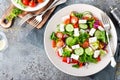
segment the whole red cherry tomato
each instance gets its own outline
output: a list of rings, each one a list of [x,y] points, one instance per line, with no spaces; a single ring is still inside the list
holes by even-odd
[[[33,0],[31,0],[29,3],[30,8],[31,7],[35,7],[36,5],[35,1]]]
[[[30,0],[22,0],[22,3],[25,5],[29,5]]]

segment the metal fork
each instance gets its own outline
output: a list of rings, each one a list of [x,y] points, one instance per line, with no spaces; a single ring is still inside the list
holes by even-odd
[[[44,11],[39,15],[36,15],[28,14],[25,16],[24,17],[19,23],[18,25],[21,26],[28,20],[33,17],[36,16],[38,16],[34,19],[36,20],[36,19],[40,21],[42,20],[42,16],[50,9],[53,8],[56,3],[60,1],[61,0],[54,0],[52,4]],[[32,25],[34,26],[38,24],[39,23],[34,22],[36,23],[33,22],[35,21],[31,21],[35,24]]]
[[[107,13],[103,13],[101,14],[102,20],[102,22],[104,27],[106,31],[107,40],[108,42],[108,46],[111,58],[111,66],[114,67],[116,66],[116,62],[114,56],[111,46],[110,40],[109,36],[111,27],[109,19],[107,15],[105,14]]]

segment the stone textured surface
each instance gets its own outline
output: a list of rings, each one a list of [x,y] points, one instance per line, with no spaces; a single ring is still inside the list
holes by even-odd
[[[9,45],[8,49],[4,52],[2,61],[0,61],[0,80],[92,80],[88,77],[76,77],[68,75],[60,71],[55,67],[53,65],[49,60],[45,53],[43,42],[44,32],[46,25],[41,29],[40,30],[34,29],[26,36],[22,36],[31,29],[31,26],[26,24],[22,27],[24,28],[18,28],[20,27],[16,24],[18,23],[20,19],[18,18],[17,18],[14,23],[12,27],[9,29],[4,29],[0,28],[0,30],[4,31],[8,39]],[[95,6],[105,11],[110,15],[109,12],[109,5],[115,5],[120,2],[119,0],[67,0],[67,2],[65,4],[58,6],[54,13],[53,14],[60,9],[66,6],[71,4],[82,3],[90,4]],[[112,73],[109,69],[110,69],[108,66],[108,70],[106,69],[105,68],[106,72],[101,72],[98,74],[96,76],[100,74],[102,75],[99,77],[94,77],[94,79],[93,80],[113,80],[113,78],[106,78],[103,74],[107,74],[105,75],[108,77],[112,76],[108,74],[111,72]],[[10,0],[0,0],[0,17],[1,17],[7,7],[11,4]],[[113,20],[116,25],[117,30],[119,30],[117,22]],[[116,5],[119,7],[120,5]],[[103,76],[103,79],[102,78]]]

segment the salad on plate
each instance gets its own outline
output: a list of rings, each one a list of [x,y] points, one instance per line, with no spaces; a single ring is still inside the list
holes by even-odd
[[[89,11],[85,11],[81,13],[80,12],[72,11],[71,13],[67,15],[62,17],[62,22],[60,24],[56,25],[56,31],[51,33],[51,35],[50,37],[53,49],[55,49],[56,54],[60,57],[62,61],[68,64],[72,64],[72,67],[76,67],[77,68],[88,65],[90,63],[95,63],[95,64],[99,62],[102,58],[103,57],[107,54],[107,46],[108,42],[107,41],[106,32],[102,24],[102,22]]]

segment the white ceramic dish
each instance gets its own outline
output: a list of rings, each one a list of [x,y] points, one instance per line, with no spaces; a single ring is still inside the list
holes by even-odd
[[[34,11],[38,10],[46,5],[50,0],[46,0],[42,3],[40,3],[35,7],[25,7],[27,8],[20,7],[22,6],[18,4],[13,0],[10,1],[18,8],[25,11]]]
[[[51,44],[50,35],[51,33],[56,30],[56,25],[62,22],[61,18],[64,16],[68,15],[68,13],[69,15],[71,11],[76,11],[80,12],[89,11],[93,13],[93,15],[97,17],[101,20],[101,13],[105,13],[103,11],[93,6],[85,4],[73,4],[75,5],[71,5],[64,8],[60,10],[52,17],[47,26],[45,31],[44,38],[44,44],[47,55],[50,60],[57,68],[65,73],[76,76],[88,76],[96,73],[102,70],[103,69],[109,64],[110,60],[110,55],[108,50],[108,54],[104,57],[103,57],[101,61],[96,64],[89,64],[88,68],[84,67],[78,69],[74,68],[73,68],[71,64],[67,64],[63,62],[62,62],[61,58],[58,57],[55,52],[54,49],[53,50]],[[110,19],[111,28],[112,26],[111,30],[112,38],[111,40],[112,46],[114,53],[115,53],[117,45],[117,36],[116,31],[113,24],[111,20]]]

